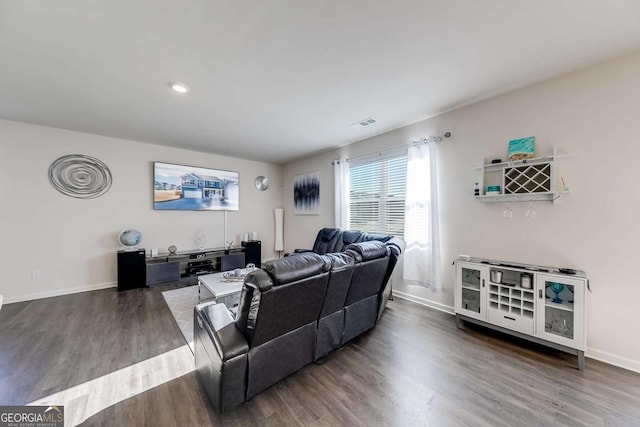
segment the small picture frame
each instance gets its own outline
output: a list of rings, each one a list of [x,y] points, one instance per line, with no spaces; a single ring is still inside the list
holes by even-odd
[[[535,148],[535,137],[531,136],[533,137],[528,137],[509,141],[508,151],[508,155],[509,161],[516,161],[534,158]]]

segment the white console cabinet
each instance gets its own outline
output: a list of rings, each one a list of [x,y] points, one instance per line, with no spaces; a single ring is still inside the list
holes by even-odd
[[[585,292],[588,286],[588,278],[583,271],[563,272],[559,268],[521,264],[477,258],[466,258],[456,260],[455,297],[455,312],[458,319],[472,322],[577,355],[579,369],[584,370],[584,353],[586,346]]]

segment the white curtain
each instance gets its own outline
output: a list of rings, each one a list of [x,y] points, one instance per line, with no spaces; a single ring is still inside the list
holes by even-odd
[[[421,143],[409,146],[407,164],[407,175],[405,215],[405,234],[406,248],[404,256],[404,279],[406,283],[426,287],[435,292],[441,291],[440,270],[440,250],[438,204],[437,183],[437,145],[432,142],[427,144]]]
[[[349,182],[349,166],[346,158],[333,161],[334,171],[334,219],[335,227],[342,229],[349,229],[349,191],[350,187]]]

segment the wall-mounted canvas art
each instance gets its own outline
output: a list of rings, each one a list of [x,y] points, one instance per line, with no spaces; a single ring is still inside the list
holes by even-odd
[[[535,137],[531,137],[523,138],[509,141],[508,151],[508,155],[509,161],[517,161],[521,160],[534,158],[535,144]]]
[[[298,175],[294,177],[294,214],[301,215],[319,215],[320,188],[319,171],[315,171],[309,173]]]
[[[165,163],[154,162],[154,209],[159,210],[226,210],[237,211],[239,207],[239,173],[237,172]]]

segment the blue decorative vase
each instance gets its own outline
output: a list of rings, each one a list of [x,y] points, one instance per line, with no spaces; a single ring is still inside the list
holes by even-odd
[[[555,293],[554,299],[553,297],[552,302],[557,303],[562,303],[563,301],[559,296],[560,292],[564,289],[564,285],[560,283],[558,283],[552,282],[550,286],[551,290]]]

